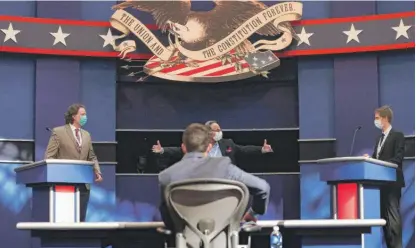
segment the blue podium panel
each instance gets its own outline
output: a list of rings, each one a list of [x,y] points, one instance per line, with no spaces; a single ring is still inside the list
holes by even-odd
[[[85,161],[69,160],[58,160],[50,159],[22,166],[15,169],[16,175],[16,182],[19,183],[28,185],[35,184],[82,184],[88,184],[93,183],[94,179],[93,166],[92,162]]]
[[[284,231],[290,229],[294,231],[297,236],[301,239],[301,248],[361,248],[368,247],[375,248],[381,247],[379,242],[381,238],[379,230],[387,221],[380,219],[357,219],[331,220],[327,219],[325,220],[288,220],[282,221],[283,223]]]
[[[66,160],[50,159],[22,166],[15,169],[16,175],[16,182],[24,184],[28,187],[32,187],[32,221],[41,222],[67,222],[74,223],[80,221],[80,195],[78,186],[93,183],[94,178],[93,167],[93,162],[77,160]]]
[[[371,185],[362,185],[360,188],[360,194],[363,201],[361,205],[361,215],[362,219],[377,219],[381,218],[380,209],[380,191],[379,187]],[[382,247],[382,226],[372,226],[371,229],[371,234],[364,234],[363,241],[365,247]]]
[[[311,166],[316,166],[320,173],[320,180],[330,182],[345,181],[370,181],[389,182],[396,181],[396,165],[386,162],[370,158],[360,157],[345,157],[341,158],[335,158],[318,160],[316,164]]]
[[[327,235],[329,236],[307,236],[302,238],[302,248],[361,248],[363,247],[361,243],[361,235],[349,235],[331,236]]]

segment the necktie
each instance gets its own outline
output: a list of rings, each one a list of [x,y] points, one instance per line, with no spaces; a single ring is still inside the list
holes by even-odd
[[[377,151],[376,158],[379,159],[379,156],[382,148],[383,142],[385,136],[384,132],[381,136],[379,143],[377,147]]]
[[[77,128],[76,130],[75,128],[75,134],[77,141],[79,151],[80,149],[80,136],[79,131],[81,131]]]
[[[379,144],[379,146],[381,146],[383,142],[385,136],[384,132],[381,136]]]

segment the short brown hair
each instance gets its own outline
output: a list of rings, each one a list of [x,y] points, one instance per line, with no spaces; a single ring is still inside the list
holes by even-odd
[[[65,119],[65,123],[68,124],[73,124],[74,120],[73,121],[73,116],[77,114],[80,108],[84,108],[85,110],[85,106],[81,104],[77,103],[76,104],[72,104],[68,109],[64,115]]]
[[[376,113],[377,113],[383,118],[387,118],[388,122],[391,123],[393,118],[393,112],[390,106],[385,105],[381,107],[376,109],[375,112]]]
[[[186,148],[187,152],[206,152],[211,140],[210,131],[209,127],[206,126],[202,124],[197,123],[193,123],[188,126],[185,130],[182,137],[182,141]]]

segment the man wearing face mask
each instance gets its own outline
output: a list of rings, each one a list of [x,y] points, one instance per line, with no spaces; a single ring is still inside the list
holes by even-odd
[[[85,107],[80,104],[74,104],[70,106],[65,114],[65,119],[66,125],[54,128],[52,131],[51,135],[45,154],[45,159],[59,159],[82,160],[94,162],[95,181],[99,182],[103,180],[97,158],[94,152],[92,145],[91,137],[89,133],[81,128],[83,126],[87,123],[87,117]],[[89,183],[80,187],[80,218],[81,222],[85,221],[88,202],[89,201],[90,187]]]
[[[400,211],[401,188],[405,186],[404,178],[402,168],[402,162],[404,157],[405,145],[405,139],[403,133],[392,129],[391,123],[393,116],[393,110],[388,106],[383,106],[375,110],[375,118],[374,123],[377,128],[381,130],[382,134],[377,139],[374,151],[371,157],[377,159],[393,163],[398,166],[396,173],[396,182],[385,186],[382,188],[380,193],[381,217],[386,220],[386,224],[383,228],[387,248],[402,248],[402,227]],[[369,157],[369,154],[363,155]]]
[[[217,121],[212,121],[205,122],[205,125],[209,127],[212,133],[212,138],[211,142],[212,144],[212,148],[208,154],[209,157],[219,157],[226,156],[231,159],[232,164],[236,164],[236,156],[238,153],[255,154],[268,153],[273,152],[272,148],[267,142],[267,140],[264,140],[263,146],[251,146],[253,145],[245,146],[239,145],[234,143],[233,139],[223,139],[223,134],[220,126]],[[182,151],[180,147],[162,147],[159,141],[156,142],[158,143],[151,148],[154,153],[163,154],[169,156],[179,157],[183,155]]]

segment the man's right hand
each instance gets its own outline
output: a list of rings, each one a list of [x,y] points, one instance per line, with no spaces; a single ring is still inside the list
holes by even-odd
[[[248,211],[248,213],[247,211],[243,217],[243,222],[257,222],[257,218],[250,213],[250,211]]]
[[[163,153],[163,147],[161,145],[159,140],[157,140],[157,144],[155,145],[153,145],[152,150],[152,152],[160,154]]]

